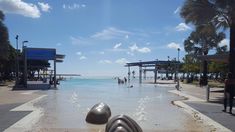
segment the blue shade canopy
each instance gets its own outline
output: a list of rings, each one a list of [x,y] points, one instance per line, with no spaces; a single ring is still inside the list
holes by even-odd
[[[27,59],[38,60],[55,60],[56,55],[56,51],[55,49],[51,49],[35,48],[26,48],[25,50]]]

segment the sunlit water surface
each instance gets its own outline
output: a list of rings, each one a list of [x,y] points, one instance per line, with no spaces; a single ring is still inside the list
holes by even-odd
[[[104,131],[106,125],[93,125],[85,122],[86,115],[92,106],[100,102],[108,104],[111,109],[112,115],[111,117],[121,114],[126,114],[135,120],[141,127],[145,131],[167,130],[168,131],[187,131],[191,130],[199,131],[204,130],[203,126],[195,121],[179,107],[173,105],[170,101],[184,99],[180,97],[170,93],[167,91],[174,89],[172,84],[170,85],[138,84],[137,80],[132,80],[130,84],[117,85],[117,80],[110,78],[78,78],[69,80],[62,81],[58,89],[57,90],[42,91],[49,95],[35,105],[44,109],[44,115],[37,124],[36,127],[41,130],[55,131],[64,130],[97,131]],[[135,86],[132,88],[127,88],[131,85]]]

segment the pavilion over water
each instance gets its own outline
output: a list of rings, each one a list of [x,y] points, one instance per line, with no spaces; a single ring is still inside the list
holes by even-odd
[[[171,61],[167,60],[169,61],[160,60],[157,60],[153,61],[142,61],[136,62],[126,63],[125,67],[128,67],[128,81],[130,81],[130,67],[136,66],[139,67],[139,83],[142,83],[142,73],[144,73],[145,78],[146,76],[146,72],[149,71],[153,71],[154,73],[154,83],[158,82],[157,81],[157,73],[160,72],[164,73],[168,73],[169,67],[171,66],[175,66],[179,64],[180,62],[175,60]],[[145,69],[142,68],[144,67]]]
[[[22,76],[21,80],[23,80],[23,87],[27,89],[31,88],[32,87],[38,87],[49,88],[51,87],[50,82],[48,83],[44,83],[48,81],[43,81],[43,83],[42,83],[38,81],[28,81],[28,72],[29,68],[33,68],[35,70],[33,71],[38,71],[38,79],[39,77],[39,71],[40,69],[47,70],[50,65],[46,64],[47,63],[49,63],[50,60],[53,61],[54,65],[52,66],[54,66],[53,70],[51,70],[50,81],[53,81],[53,84],[56,89],[57,82],[56,78],[57,74],[56,69],[56,63],[60,63],[64,61],[65,55],[59,54],[57,54],[56,49],[52,48],[36,48],[28,47],[24,46],[23,48],[22,55],[20,59],[24,63],[20,66],[24,69],[22,71],[23,76]],[[15,77],[17,78],[15,90],[22,87],[19,85],[19,76]],[[17,68],[17,75],[19,74],[19,68]],[[54,75],[52,75],[52,71],[53,72]],[[44,75],[44,80],[46,79]],[[46,63],[42,63],[45,62],[46,62]]]

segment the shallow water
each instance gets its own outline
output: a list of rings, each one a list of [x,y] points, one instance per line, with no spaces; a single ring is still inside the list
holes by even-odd
[[[206,130],[204,126],[197,122],[193,119],[179,107],[172,105],[171,101],[183,99],[167,91],[172,90],[174,85],[161,85],[145,84],[139,85],[136,81],[132,81],[133,88],[128,88],[128,84],[118,85],[117,80],[111,79],[89,79],[82,78],[78,79],[74,79],[61,82],[61,84],[57,90],[44,91],[48,96],[35,105],[44,109],[44,115],[37,124],[35,128],[36,129],[44,131],[89,131],[104,131],[106,125],[93,125],[85,122],[86,115],[91,107],[100,102],[104,102],[110,106],[112,114],[112,117],[119,114],[125,114],[133,118],[141,127],[145,131],[155,131],[159,130],[170,131],[202,131]]]

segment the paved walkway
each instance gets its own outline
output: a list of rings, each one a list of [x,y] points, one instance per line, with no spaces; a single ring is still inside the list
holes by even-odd
[[[198,111],[208,117],[227,128],[231,130],[231,131],[235,131],[235,124],[234,126],[235,120],[235,116],[234,114],[232,115],[231,114],[222,112],[223,106],[222,102],[223,98],[223,88],[211,88],[210,91],[210,98],[208,103],[206,100],[206,88],[200,87],[193,85],[185,84],[181,84],[181,88],[182,87],[180,92],[183,94],[191,95],[192,96],[201,99],[201,100],[190,101],[186,101],[185,103],[194,109]],[[233,113],[234,113],[235,113],[235,109],[233,107]]]
[[[38,93],[37,92],[36,90],[32,91],[20,91],[22,90],[16,91],[12,91],[12,86],[0,86],[0,130],[1,132],[3,131],[7,128],[13,125],[17,122],[25,117],[32,112],[32,110],[16,111],[12,111],[12,109],[25,103],[42,95]]]

